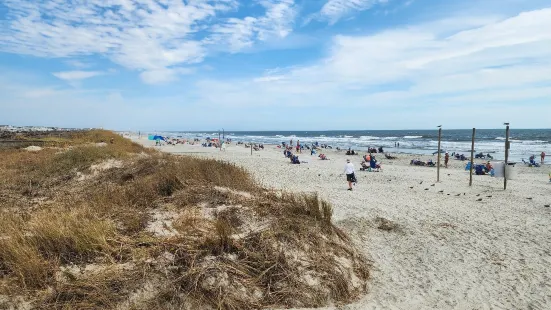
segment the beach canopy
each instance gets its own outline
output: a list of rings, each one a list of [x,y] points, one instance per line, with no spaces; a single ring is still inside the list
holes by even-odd
[[[155,135],[149,135],[148,138],[148,140],[161,140],[166,141],[166,140],[163,136]]]

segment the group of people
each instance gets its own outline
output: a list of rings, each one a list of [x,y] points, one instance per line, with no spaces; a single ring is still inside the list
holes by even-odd
[[[418,159],[413,159],[410,161],[410,165],[419,166],[423,166],[434,167],[435,165],[435,163],[430,159],[427,161],[426,162]]]
[[[362,168],[360,168],[360,170],[365,171],[374,171],[379,172],[382,168],[380,164],[376,159],[375,156],[370,153],[369,153],[364,156],[363,155],[363,160],[361,164]]]
[[[373,148],[371,147],[368,148],[368,152],[371,153],[384,153],[384,150],[382,146],[381,145],[378,149],[374,147]]]
[[[475,164],[474,167],[474,173],[477,175],[484,175],[489,174],[492,176],[494,176],[494,169],[489,160],[486,164]],[[469,170],[471,167],[470,168],[471,163],[469,162],[466,166],[465,170]]]

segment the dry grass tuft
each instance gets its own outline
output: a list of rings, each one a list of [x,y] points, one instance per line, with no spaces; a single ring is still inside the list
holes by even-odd
[[[123,270],[113,267],[90,275],[79,278],[74,278],[67,282],[62,283],[58,283],[54,286],[52,291],[39,305],[38,309],[111,309],[116,308],[118,304],[125,300],[131,292],[137,288],[139,282],[142,278],[141,274],[135,270]]]
[[[42,287],[51,282],[49,278],[58,264],[85,262],[98,255],[104,255],[113,251],[113,247],[108,241],[115,237],[115,229],[112,222],[99,219],[92,210],[86,208],[72,209],[57,209],[37,211],[28,222],[12,219],[3,221],[2,239],[0,239],[0,263],[5,274],[14,276],[23,287],[37,288]]]
[[[399,229],[399,225],[396,223],[387,219],[381,217],[377,217],[375,220],[376,224],[378,229],[386,231],[392,231],[397,230]]]

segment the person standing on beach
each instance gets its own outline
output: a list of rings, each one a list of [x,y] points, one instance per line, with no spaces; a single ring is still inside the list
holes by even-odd
[[[351,191],[352,191],[352,183],[356,183],[355,171],[354,166],[350,161],[351,160],[347,159],[346,162],[344,173],[346,174],[347,180],[349,186],[348,190]]]
[[[448,168],[449,157],[449,153],[447,151],[445,154],[445,168]]]
[[[544,164],[546,154],[547,153],[543,152],[541,154],[541,163]]]
[[[301,153],[300,142],[301,141],[297,140],[296,150],[297,151],[295,152],[300,154]]]

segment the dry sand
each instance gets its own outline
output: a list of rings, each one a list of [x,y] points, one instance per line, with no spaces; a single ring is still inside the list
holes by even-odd
[[[242,146],[230,145],[225,153],[217,149],[187,145],[159,147],[162,151],[220,159],[244,166],[264,185],[271,188],[301,192],[317,192],[334,205],[334,222],[351,236],[356,244],[373,263],[372,278],[369,292],[361,301],[338,309],[551,309],[551,208],[543,206],[551,204],[551,184],[547,182],[550,167],[538,168],[517,167],[517,178],[508,182],[508,191],[503,191],[503,179],[475,175],[472,189],[468,185],[469,174],[463,168],[465,163],[452,160],[450,169],[441,168],[441,182],[436,184],[436,168],[410,166],[409,162],[414,156],[400,154],[398,160],[390,161],[378,156],[383,165],[383,172],[359,172],[361,157],[344,155],[335,151],[325,151],[331,161],[322,161],[308,154],[301,155],[300,159],[309,162],[293,166],[274,145],[252,154]],[[342,174],[346,158],[351,158],[356,167],[359,183],[352,192],[346,190],[347,185]],[[151,146],[155,142],[134,138],[137,142]],[[380,224],[388,219],[391,231]]]

